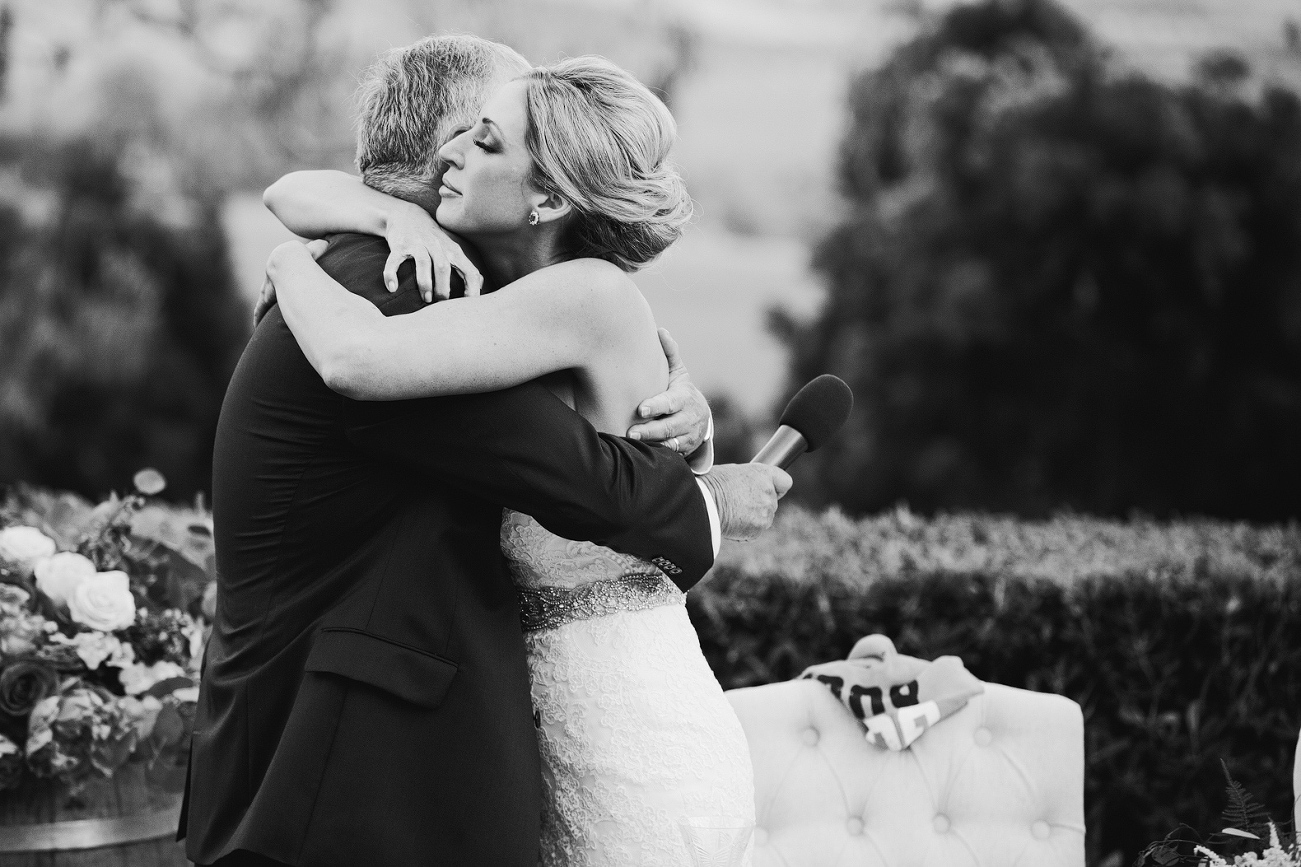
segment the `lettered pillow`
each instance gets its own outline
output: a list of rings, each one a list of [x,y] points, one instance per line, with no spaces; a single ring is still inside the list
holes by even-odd
[[[802,673],[801,679],[814,679],[828,686],[833,693],[864,726],[866,739],[878,747],[899,750],[906,749],[931,726],[962,708],[971,697],[984,691],[983,684],[967,671],[959,657],[946,656],[930,661],[899,655],[890,639],[882,635],[872,635],[859,639],[846,660],[811,666]]]

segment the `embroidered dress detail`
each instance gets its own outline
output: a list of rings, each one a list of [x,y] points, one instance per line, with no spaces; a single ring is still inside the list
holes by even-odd
[[[519,588],[522,624],[526,631],[554,628],[568,622],[604,616],[620,611],[635,611],[673,604],[685,604],[685,594],[657,570],[597,581],[574,588],[543,586]]]
[[[692,867],[679,824],[688,818],[722,816],[753,822],[755,805],[751,761],[743,729],[707,663],[683,603],[686,596],[653,565],[591,543],[570,541],[553,535],[527,516],[507,511],[502,526],[502,546],[523,601],[523,620],[544,785],[540,867]]]

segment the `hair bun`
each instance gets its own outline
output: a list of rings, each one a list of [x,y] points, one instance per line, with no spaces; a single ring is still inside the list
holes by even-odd
[[[630,74],[601,57],[574,58],[526,73],[529,126],[527,141],[534,164],[535,181],[540,188],[568,200],[575,212],[565,245],[572,256],[603,258],[630,272],[650,262],[678,238],[693,215],[693,206],[680,173],[667,159],[676,134],[676,124],[665,105]]]

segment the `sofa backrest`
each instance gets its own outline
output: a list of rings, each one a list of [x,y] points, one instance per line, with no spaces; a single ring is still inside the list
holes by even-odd
[[[892,753],[866,742],[861,724],[819,682],[803,680],[729,691],[728,695],[747,734],[755,773],[757,818],[753,867],[1084,867],[1083,776],[1083,724],[1080,706],[1066,698],[991,684],[960,711],[935,725],[907,750]]]

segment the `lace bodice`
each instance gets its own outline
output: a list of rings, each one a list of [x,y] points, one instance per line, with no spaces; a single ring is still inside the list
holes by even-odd
[[[515,583],[522,587],[546,586],[571,588],[597,581],[617,578],[625,575],[658,571],[655,566],[632,555],[622,554],[591,542],[568,540],[551,533],[530,516],[505,509],[501,532],[501,548],[508,560]]]
[[[679,823],[691,818],[725,816],[753,823],[754,797],[749,753],[742,728],[704,658],[685,609],[685,595],[649,563],[591,543],[566,540],[548,532],[530,517],[507,511],[500,540],[522,595],[580,595],[639,576],[660,578],[662,595],[650,607],[636,607],[647,597],[634,593],[626,607],[616,605],[525,632],[544,783],[540,867],[691,867]]]

